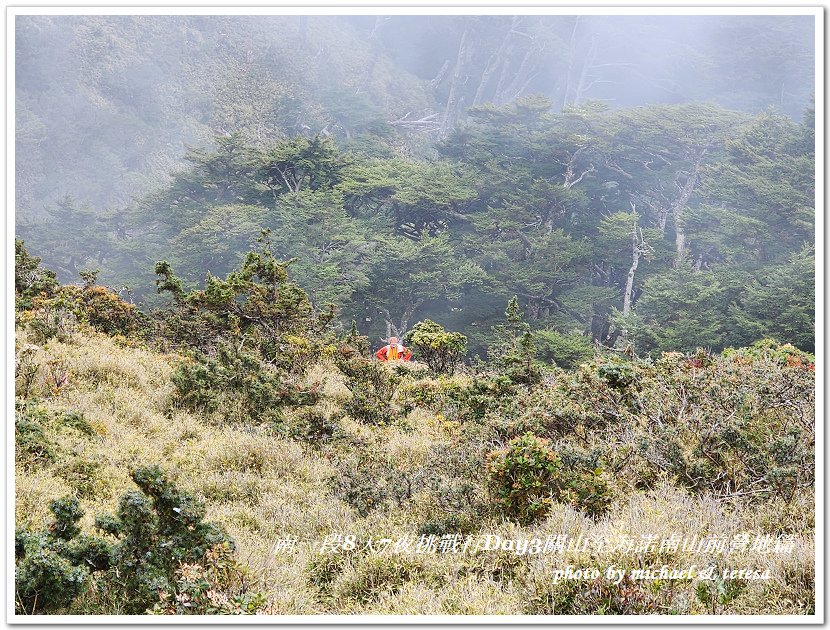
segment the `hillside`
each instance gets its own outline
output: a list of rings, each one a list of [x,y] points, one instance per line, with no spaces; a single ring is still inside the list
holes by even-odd
[[[321,324],[265,252],[249,258],[237,276],[216,280],[206,292],[181,293],[170,270],[159,267],[161,286],[177,296],[174,308],[153,322],[100,286],[62,287],[19,247],[16,354],[16,524],[26,532],[42,531],[54,518],[47,507],[53,499],[74,495],[84,513],[79,528],[120,550],[81,582],[77,595],[46,597],[73,557],[65,549],[102,549],[54,526],[47,537],[19,538],[45,551],[51,569],[36,579],[27,553],[18,557],[19,612],[123,613],[247,611],[272,614],[390,613],[395,614],[810,614],[814,609],[814,357],[770,341],[726,352],[666,353],[653,360],[601,353],[570,371],[537,362],[515,301],[497,331],[502,344],[489,364],[437,373],[421,362],[388,366],[365,358],[365,337],[300,334],[300,327]],[[172,565],[161,590],[120,592],[117,577],[142,530],[106,535],[94,527],[93,518],[118,511],[123,525],[141,505],[140,492],[121,500],[145,465],[160,465],[179,490],[150,483],[160,520],[166,495],[201,514],[184,492],[205,504],[205,516],[236,542],[234,559],[198,552],[188,564]],[[754,577],[647,579],[551,579],[566,567],[687,570],[690,566],[757,571]],[[449,546],[494,537],[551,544],[543,554],[520,549],[478,550]],[[259,322],[244,324],[268,285],[283,296]],[[220,344],[207,356],[180,345],[190,331],[208,328],[201,342]],[[320,553],[321,543],[329,536],[355,536],[356,547]],[[268,359],[271,324],[283,330],[277,364]],[[659,548],[657,541],[693,538],[699,546]],[[579,546],[577,540],[614,541],[615,547]],[[40,579],[41,604],[25,591]],[[240,351],[223,344],[235,337],[248,340]],[[243,299],[220,298],[229,286]],[[151,511],[136,523],[155,524]],[[555,547],[564,534],[572,546]]]
[[[240,135],[217,138],[216,149],[191,151],[188,168],[141,201],[105,218],[69,200],[53,210],[53,221],[18,228],[18,237],[67,283],[77,281],[79,272],[98,270],[100,281],[146,309],[161,306],[149,272],[158,260],[170,261],[187,287],[197,286],[207,273],[220,277],[239,265],[265,228],[276,255],[292,262],[291,272],[318,309],[333,302],[341,327],[355,320],[361,333],[375,340],[405,333],[414,322],[427,318],[467,334],[472,354],[486,355],[491,330],[513,294],[518,296],[544,355],[560,364],[589,356],[594,343],[621,349],[632,344],[640,354],[747,345],[765,336],[784,339],[809,352],[815,345],[814,111],[799,124],[772,112],[753,117],[710,105],[653,106],[613,111],[596,103],[557,114],[547,98],[529,98],[499,107],[487,105],[469,110],[470,121],[441,142],[437,159],[395,156],[383,137],[346,150],[329,137],[295,135],[266,150],[250,144]]]
[[[816,370],[817,364],[816,267],[823,259],[817,232],[815,72],[818,11],[797,15],[263,15],[13,15],[15,154],[15,612],[19,615],[112,614],[816,615]]]

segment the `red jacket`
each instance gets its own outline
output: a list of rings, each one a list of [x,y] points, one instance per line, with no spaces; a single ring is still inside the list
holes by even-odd
[[[401,344],[396,344],[397,348],[397,359],[405,361],[409,361],[412,355],[411,351]],[[391,347],[389,344],[376,351],[375,355],[379,360],[384,361],[390,360],[389,356]],[[395,361],[395,358],[391,359]]]

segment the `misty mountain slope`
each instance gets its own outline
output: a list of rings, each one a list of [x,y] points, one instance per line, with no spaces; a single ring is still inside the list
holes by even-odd
[[[24,16],[16,23],[15,436],[15,612],[21,614],[353,614],[708,615],[815,614],[816,220],[812,18],[795,16],[177,16]],[[394,335],[412,351],[412,360],[384,360],[382,349]]]
[[[417,320],[427,318],[467,335],[476,354],[486,355],[491,328],[512,296],[517,296],[549,360],[567,364],[597,343],[645,352],[741,346],[769,336],[810,351],[814,346],[814,170],[812,112],[800,124],[774,112],[753,116],[711,105],[666,105],[614,110],[595,103],[561,113],[552,113],[550,101],[537,96],[499,107],[487,105],[471,109],[468,122],[443,140],[434,159],[365,153],[365,146],[343,149],[329,136],[288,138],[265,150],[238,134],[216,139],[216,150],[193,150],[170,184],[130,207],[104,216],[70,201],[55,207],[53,222],[21,227],[17,234],[68,282],[82,271],[100,269],[100,281],[115,287],[129,286],[136,301],[158,307],[164,303],[155,290],[152,268],[161,259],[173,264],[189,287],[200,283],[207,272],[219,278],[238,265],[265,229],[276,256],[291,262],[292,273],[317,308],[334,303],[341,325],[356,320],[359,330],[375,339],[404,334]]]
[[[102,212],[161,186],[181,163],[187,145],[205,146],[214,135],[239,132],[259,146],[287,135],[325,130],[341,140],[366,132],[389,135],[388,121],[408,137],[392,144],[427,144],[465,119],[467,108],[489,102],[500,105],[530,94],[546,94],[558,110],[596,98],[618,108],[645,104],[707,101],[754,113],[772,105],[792,117],[799,117],[813,92],[813,34],[810,16],[388,16],[18,16],[15,31],[18,222],[42,215],[44,207],[68,195]]]
[[[433,103],[420,81],[397,68],[347,23],[336,18],[153,16],[19,16],[16,33],[17,214],[19,221],[42,215],[43,207],[68,195],[98,210],[126,205],[134,195],[143,194],[165,183],[179,165],[187,145],[204,146],[213,136],[239,132],[251,141],[265,146],[284,136],[328,129],[346,136],[403,115],[410,109],[423,110]]]
[[[174,306],[150,318],[99,285],[61,286],[20,248],[16,271],[15,412],[16,610],[21,613],[121,614],[125,613],[418,614],[811,614],[815,609],[814,548],[815,357],[771,340],[722,352],[664,353],[651,361],[600,350],[571,369],[556,368],[537,357],[516,303],[495,329],[499,344],[486,365],[462,366],[463,349],[441,362],[413,338],[417,362],[385,365],[373,359],[368,340],[352,331],[336,335],[266,251],[252,253],[236,276],[208,281],[203,291],[184,291],[170,268],[158,268],[165,288],[179,298]],[[234,547],[206,546],[196,536],[206,528],[199,515],[232,539]],[[687,570],[681,579],[637,579],[631,570]],[[587,579],[552,579],[566,566],[601,572]],[[153,486],[137,473],[158,464],[173,488],[156,476]],[[437,350],[448,350],[446,336],[422,325]],[[687,573],[691,566],[716,568],[715,581]],[[610,578],[600,570],[612,565],[629,573],[624,581]],[[186,532],[172,537],[168,529],[184,522]],[[756,577],[722,573],[742,569]]]

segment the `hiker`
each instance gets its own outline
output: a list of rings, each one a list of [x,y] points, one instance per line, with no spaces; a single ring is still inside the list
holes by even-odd
[[[397,337],[389,337],[389,344],[383,347],[374,354],[380,361],[391,361],[398,360],[409,361],[412,355],[411,351],[401,344],[398,343]]]

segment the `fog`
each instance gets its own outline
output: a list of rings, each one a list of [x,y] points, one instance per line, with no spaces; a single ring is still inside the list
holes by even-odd
[[[463,123],[467,108],[488,103],[505,103],[530,94],[547,95],[557,109],[598,101],[615,108],[657,103],[711,102],[750,112],[773,107],[798,120],[813,93],[813,33],[811,16],[322,16],[312,17],[140,16],[20,16],[15,19],[17,222],[44,215],[44,209],[67,195],[98,210],[120,206],[166,182],[189,146],[208,145],[213,136],[239,132],[264,145],[276,138],[317,131],[346,140],[368,126],[392,121],[398,134],[418,133],[430,140]]]
[[[732,107],[751,110],[772,105],[794,116],[799,116],[811,91],[813,67],[812,24],[811,17],[639,16],[523,16],[466,18],[406,17],[375,18],[376,24],[370,27],[370,18],[349,18],[365,31],[374,32],[385,53],[391,55],[401,67],[427,80],[437,77],[443,64],[457,54],[461,37],[466,29],[469,39],[463,78],[477,88],[489,65],[509,56],[505,69],[519,88],[512,92],[494,90],[495,81],[490,82],[484,96],[502,100],[531,92],[549,95],[560,106],[574,105],[593,98],[618,106],[710,100]]]

